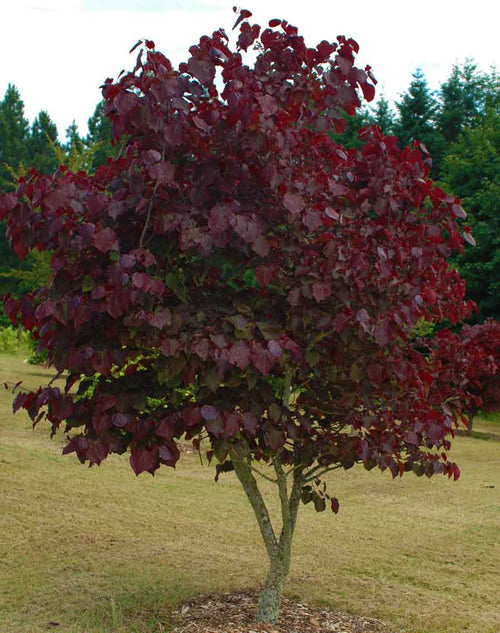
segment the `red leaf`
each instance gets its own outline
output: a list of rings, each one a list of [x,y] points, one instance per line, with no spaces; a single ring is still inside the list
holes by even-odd
[[[317,282],[312,285],[312,293],[314,297],[318,303],[327,299],[331,296],[332,292],[330,284]]]
[[[303,198],[300,194],[296,194],[288,192],[283,196],[283,203],[285,207],[289,210],[292,215],[296,215],[302,211],[305,206],[305,202]]]
[[[240,342],[233,344],[229,350],[227,355],[228,361],[232,364],[237,366],[241,369],[245,369],[249,365],[250,361],[250,349],[247,343],[240,341]]]
[[[13,210],[18,204],[18,200],[16,195],[12,193],[8,193],[0,196],[0,220],[2,220],[5,214]]]
[[[457,217],[462,218],[460,219],[465,219],[467,216],[466,212],[460,204],[453,204],[452,209],[453,214]]]
[[[148,316],[148,321],[150,325],[161,330],[167,325],[171,325],[172,321],[172,316],[171,312],[169,308],[165,308],[157,312]]]
[[[274,278],[275,274],[275,269],[268,267],[263,266],[255,268],[255,277],[258,284],[262,287],[266,287],[271,283]]]
[[[156,428],[156,434],[160,437],[164,439],[169,440],[173,438],[175,431],[175,420],[174,416],[170,415],[163,419],[160,423]]]
[[[229,439],[235,436],[239,432],[241,427],[242,419],[241,415],[236,413],[228,415],[224,422],[224,438]]]
[[[277,359],[269,351],[265,349],[259,344],[254,343],[252,347],[251,358],[254,365],[260,372],[264,376],[268,375],[270,371],[274,365]]]
[[[128,416],[122,413],[115,413],[117,414],[113,414],[111,420],[113,425],[118,427],[121,428],[125,427],[129,422],[129,420]]]
[[[182,419],[187,428],[199,425],[202,421],[202,416],[199,408],[194,405],[190,405],[183,411],[182,415]]]
[[[134,46],[130,49],[129,54],[130,54],[135,51],[140,44],[141,46],[142,40],[141,38],[140,40],[138,40]]]
[[[149,472],[152,474],[159,466],[159,462],[158,449],[144,449],[138,448],[131,451],[130,463],[136,475],[138,475],[143,472]]]
[[[259,235],[252,243],[252,247],[255,252],[261,257],[265,257],[269,254],[270,250],[270,246],[269,242],[265,236]]]
[[[111,228],[107,228],[99,231],[95,234],[93,238],[93,242],[96,248],[102,252],[106,253],[112,250],[119,250],[118,241],[114,232]]]
[[[281,24],[281,20],[279,19],[271,19],[268,24],[269,26],[269,27],[273,28],[278,26]]]
[[[162,161],[153,165],[149,167],[148,171],[151,177],[155,180],[159,180],[160,182],[169,183],[173,182],[174,178],[174,168],[172,164],[166,161]]]
[[[465,239],[470,245],[475,246],[476,246],[476,242],[474,238],[470,232],[470,227],[468,231],[467,228],[463,230],[465,231],[464,232],[463,235]]]
[[[281,346],[278,342],[274,340],[270,340],[268,343],[268,348],[270,352],[274,357],[279,358],[280,358],[283,352],[283,350]]]
[[[215,64],[211,60],[205,59],[199,59],[191,57],[188,62],[188,70],[190,74],[200,81],[200,83],[205,85],[212,83],[215,77]]]
[[[366,82],[364,82],[360,84],[365,99],[369,102],[372,101],[375,95],[375,89],[373,85]]]
[[[243,9],[242,8],[239,12],[239,16],[236,21],[232,28],[235,29],[243,20],[252,16],[252,14],[249,10]],[[233,11],[236,12],[239,10],[235,7],[233,7]]]
[[[218,416],[219,412],[217,408],[211,405],[203,405],[201,408],[201,415],[203,419],[207,421],[211,421],[215,420]]]
[[[180,452],[175,442],[171,441],[159,447],[159,457],[162,462],[171,467],[175,467],[176,463],[180,456]]]
[[[339,502],[337,498],[333,497],[331,500],[331,509],[334,514],[337,514],[339,510]]]
[[[257,418],[254,414],[250,412],[246,412],[243,416],[243,424],[245,431],[251,435],[251,436],[255,436],[257,432],[258,426],[258,422]]]

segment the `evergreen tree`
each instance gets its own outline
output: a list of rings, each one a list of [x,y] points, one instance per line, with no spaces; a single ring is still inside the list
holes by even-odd
[[[29,123],[24,114],[24,104],[20,96],[18,89],[13,85],[9,84],[3,100],[0,103],[0,185],[3,189],[12,188],[11,184],[13,179],[9,167],[16,170],[27,159],[27,142],[29,135]]]
[[[456,143],[452,145],[444,161],[443,178],[451,187],[453,193],[461,197],[468,216],[468,221],[477,244],[475,248],[467,248],[457,261],[461,274],[467,280],[468,295],[478,304],[479,312],[476,318],[480,321],[489,316],[500,317],[500,172],[500,115],[489,107],[483,117],[479,125],[473,128],[466,128],[460,135]]]
[[[394,122],[395,116],[386,97],[382,94],[376,105],[370,108],[370,123],[379,126],[385,135],[392,135],[394,132]]]
[[[464,129],[476,126],[488,107],[494,101],[492,97],[495,92],[495,81],[494,76],[489,76],[478,72],[476,64],[471,60],[467,60],[461,65],[454,65],[450,76],[447,81],[442,84],[440,91],[441,106],[438,116],[438,127],[447,143],[453,143],[457,141],[459,135]]]
[[[410,145],[417,140],[422,142],[430,153],[433,160],[433,168],[432,173],[435,177],[439,172],[439,167],[445,147],[445,143],[443,137],[437,128],[436,119],[438,104],[433,94],[430,90],[425,76],[421,69],[417,69],[407,92],[402,95],[401,101],[396,103],[399,117],[395,125],[395,132],[399,139],[401,146]]]
[[[41,111],[33,123],[30,136],[28,140],[28,151],[29,155],[28,162],[30,167],[33,166],[42,173],[49,174],[54,172],[58,165],[53,146],[57,141],[58,134],[56,126],[46,111]]]
[[[95,169],[99,166],[106,163],[109,157],[116,157],[117,153],[116,145],[112,145],[113,135],[112,125],[108,118],[104,115],[104,101],[100,101],[97,105],[93,114],[88,120],[88,134],[84,142],[88,147],[98,145],[94,155],[94,159],[92,167]]]
[[[363,143],[359,137],[359,131],[364,127],[370,124],[369,113],[367,109],[362,107],[354,115],[345,115],[346,127],[342,133],[333,133],[330,135],[333,140],[340,145],[346,148],[353,148],[360,149]]]
[[[79,153],[83,150],[84,146],[84,142],[79,132],[77,123],[74,119],[66,131],[66,143],[64,146],[65,151],[69,154],[74,150]]]

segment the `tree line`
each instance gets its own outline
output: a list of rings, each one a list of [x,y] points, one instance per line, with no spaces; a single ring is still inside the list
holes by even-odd
[[[472,59],[454,66],[449,76],[436,91],[432,91],[423,72],[417,68],[408,88],[393,106],[383,94],[375,106],[365,107],[352,116],[346,116],[346,129],[334,139],[347,147],[360,147],[363,142],[358,133],[364,126],[377,124],[385,134],[397,136],[399,145],[404,146],[420,140],[432,158],[431,176],[443,190],[462,199],[476,243],[475,248],[467,248],[465,253],[456,258],[456,264],[467,283],[468,295],[478,306],[478,312],[472,319],[478,322],[489,316],[500,319],[500,213],[500,77],[494,68],[487,72],[480,71]],[[23,99],[14,85],[9,85],[0,106],[0,190],[13,190],[15,180],[33,167],[43,173],[53,173],[62,162],[71,169],[92,172],[118,151],[112,144],[112,129],[110,121],[104,116],[104,102],[99,102],[88,122],[88,133],[82,137],[75,122],[68,127],[65,140],[59,139],[56,126],[47,111],[41,111],[31,125],[25,116]],[[7,246],[2,228],[0,232],[0,294],[22,292],[36,286],[48,271],[47,255],[31,255],[21,265]]]

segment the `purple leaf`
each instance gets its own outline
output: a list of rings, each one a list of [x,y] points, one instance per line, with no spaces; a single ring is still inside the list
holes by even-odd
[[[203,405],[201,408],[201,415],[205,421],[212,421],[216,419],[217,418],[219,413],[218,409],[211,405]]]
[[[297,215],[303,210],[305,206],[305,202],[303,198],[300,194],[296,194],[288,192],[283,196],[283,203],[284,205],[292,215]]]
[[[118,243],[115,232],[111,228],[107,228],[101,230],[94,234],[93,238],[93,242],[96,248],[102,252],[106,253],[112,250],[119,250]]]

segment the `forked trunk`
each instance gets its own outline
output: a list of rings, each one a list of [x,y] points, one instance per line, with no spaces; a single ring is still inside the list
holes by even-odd
[[[292,541],[296,523],[297,514],[303,482],[302,471],[299,467],[293,470],[293,486],[289,495],[287,488],[287,477],[277,455],[273,460],[280,500],[282,524],[280,536],[277,538],[270,520],[269,513],[254,476],[249,462],[241,458],[233,451],[231,456],[235,471],[246,493],[255,514],[267,552],[270,564],[269,571],[259,596],[256,620],[261,623],[274,624],[278,618],[284,584],[290,568],[291,551]]]

